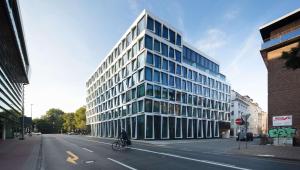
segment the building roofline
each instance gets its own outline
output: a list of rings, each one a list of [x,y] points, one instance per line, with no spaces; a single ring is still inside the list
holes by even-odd
[[[258,30],[261,30],[275,23],[279,22],[279,21],[284,19],[298,12],[300,12],[300,8],[297,9],[282,16],[267,23],[266,23],[258,28],[260,29]]]
[[[210,60],[214,62],[220,66],[220,65],[219,61],[218,61],[210,56],[199,49],[195,47],[186,41],[184,39],[182,44],[188,47],[189,48],[190,48],[201,55]]]

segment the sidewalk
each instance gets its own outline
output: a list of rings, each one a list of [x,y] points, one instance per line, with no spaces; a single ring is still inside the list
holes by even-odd
[[[30,137],[29,136],[25,136],[25,140],[19,140],[18,138],[12,139],[8,139],[4,141],[0,141],[0,169],[11,170],[34,170],[39,169],[40,159],[40,155],[42,139],[42,135],[38,136],[34,135]]]
[[[232,149],[230,152],[233,154],[237,154],[248,155],[252,156],[265,157],[281,159],[297,161],[300,161],[300,147],[284,146],[263,145],[248,145],[247,149],[245,148],[245,144],[243,143],[240,150],[237,148]]]

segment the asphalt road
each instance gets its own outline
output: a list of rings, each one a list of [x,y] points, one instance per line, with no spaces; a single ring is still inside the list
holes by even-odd
[[[174,170],[179,169],[238,169],[242,170],[251,169],[298,169],[300,166],[300,162],[296,162],[283,160],[228,154],[223,149],[221,153],[211,149],[213,151],[206,149],[205,145],[210,146],[209,142],[197,143],[174,144],[174,145],[153,144],[134,142],[132,146],[122,151],[116,151],[112,150],[111,145],[112,140],[93,138],[84,136],[68,135],[43,135],[42,146],[41,169],[45,170],[70,169],[78,169],[82,170],[87,169],[132,169],[149,169],[162,170],[170,169]]]

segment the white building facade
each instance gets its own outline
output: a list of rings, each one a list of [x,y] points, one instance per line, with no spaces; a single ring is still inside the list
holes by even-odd
[[[267,113],[262,110],[258,104],[258,103],[254,102],[248,95],[244,96],[233,90],[231,92],[231,136],[236,136],[238,132],[243,131],[241,130],[245,131],[245,126],[240,126],[235,124],[235,119],[243,117],[241,118],[246,119],[245,116],[248,115],[248,120],[247,118],[248,126],[247,132],[251,132],[255,136],[257,136],[266,133],[266,122],[267,117],[266,115]]]
[[[132,139],[181,139],[204,138],[217,138],[221,136],[220,134],[229,134],[230,124],[230,86],[227,82],[225,76],[219,72],[219,65],[216,61],[190,45],[182,41],[182,33],[157,17],[144,10],[134,22],[111,51],[104,59],[99,66],[86,83],[87,95],[86,101],[87,110],[86,114],[87,120],[87,124],[91,126],[91,136],[118,138],[122,128],[124,128]]]

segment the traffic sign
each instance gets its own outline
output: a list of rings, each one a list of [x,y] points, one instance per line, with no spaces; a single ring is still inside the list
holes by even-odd
[[[235,121],[236,124],[239,125],[243,125],[245,123],[243,119],[241,118],[237,118]]]

